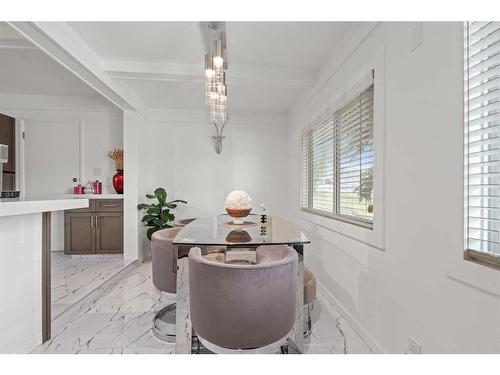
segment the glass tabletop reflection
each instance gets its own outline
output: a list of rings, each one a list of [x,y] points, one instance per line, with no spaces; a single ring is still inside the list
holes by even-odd
[[[270,245],[286,244],[291,245],[308,244],[310,242],[304,234],[298,228],[278,217],[268,215],[266,225],[260,224],[260,215],[250,215],[244,218],[243,224],[235,224],[233,218],[226,214],[222,214],[216,216],[199,218],[188,224],[181,230],[178,233],[173,241],[173,245],[208,245],[231,246],[257,246],[265,244]]]

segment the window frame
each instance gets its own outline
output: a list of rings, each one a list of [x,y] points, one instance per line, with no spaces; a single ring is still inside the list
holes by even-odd
[[[305,184],[304,177],[304,169],[301,173],[301,210],[325,217],[373,230],[373,221],[359,217],[343,214],[339,212],[340,205],[340,180],[339,182],[341,163],[337,162],[337,157],[340,153],[340,126],[338,116],[339,112],[343,111],[353,100],[361,96],[371,87],[373,92],[372,100],[375,100],[374,70],[370,73],[372,75],[371,82],[361,83],[360,87],[356,87],[352,89],[352,95],[349,95],[316,124],[302,134],[302,156],[301,164],[303,169],[305,164],[304,145],[304,137],[307,142],[307,155],[308,161],[307,180],[307,207],[304,207],[304,193],[303,189]],[[313,135],[316,130],[320,131],[325,126],[331,126],[333,145],[332,157],[334,161],[332,167],[333,178],[335,179],[332,190],[333,199],[332,206],[332,211],[323,210],[312,207],[314,203],[313,177],[313,151],[312,147],[313,139]],[[372,145],[374,134],[374,115],[372,115]],[[373,169],[374,161],[371,167]],[[374,114],[374,108],[372,110]]]
[[[462,91],[463,97],[463,106],[462,110],[463,122],[463,141],[464,151],[463,155],[464,171],[463,179],[464,189],[464,240],[463,259],[467,261],[497,270],[500,270],[500,256],[496,256],[484,251],[477,250],[469,248],[469,214],[469,186],[468,163],[468,154],[465,150],[468,148],[469,138],[468,132],[469,124],[469,120],[467,115],[469,102],[466,91],[469,84],[469,73],[467,60],[469,51],[469,40],[468,21],[462,23],[462,40],[463,44],[462,55],[462,59],[464,62],[463,78],[464,86]]]
[[[354,66],[346,64],[332,77],[327,85],[314,95],[321,98],[327,96],[332,99],[320,106],[316,105],[308,123],[316,124],[330,112],[332,108],[338,108],[345,102],[347,97],[354,97],[356,86],[370,71],[375,70],[373,82],[376,93],[374,94],[373,117],[374,126],[373,147],[374,162],[373,169],[373,202],[376,207],[374,211],[372,228],[367,228],[361,225],[355,225],[347,221],[326,216],[301,209],[302,202],[300,198],[296,200],[301,220],[316,226],[316,227],[342,235],[348,241],[355,241],[385,252],[385,173],[384,168],[385,158],[385,46],[372,53],[367,53],[364,57],[363,62]],[[302,136],[311,126],[305,126],[297,141],[299,150],[302,144]],[[298,183],[302,183],[302,171],[299,172]],[[321,92],[328,89],[328,93]],[[300,186],[299,190],[301,195],[302,190]]]

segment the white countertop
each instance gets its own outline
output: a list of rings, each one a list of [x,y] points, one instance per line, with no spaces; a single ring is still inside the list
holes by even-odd
[[[123,194],[65,194],[65,197],[68,197],[80,199],[123,199]]]
[[[0,200],[0,217],[7,216],[21,215],[45,212],[59,211],[63,210],[85,208],[89,206],[89,202],[88,199],[76,199],[67,197],[69,198],[57,199],[48,199],[43,198],[39,199],[29,198],[22,198],[15,200]]]

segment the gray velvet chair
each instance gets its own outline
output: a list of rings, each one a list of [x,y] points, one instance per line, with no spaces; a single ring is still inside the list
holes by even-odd
[[[173,223],[173,227],[183,227],[195,220],[197,219],[195,218],[185,218],[187,219],[182,219],[178,220]]]
[[[153,285],[159,290],[163,292],[175,294],[177,289],[177,275],[173,270],[173,248],[172,241],[183,226],[159,230],[152,235],[151,245],[152,263],[152,273]],[[158,311],[153,318],[153,324],[152,331],[155,336],[163,341],[174,342],[176,330],[176,303],[171,303]],[[205,254],[210,252],[215,253],[225,250],[219,247],[203,247],[203,253]],[[187,256],[191,246],[179,246],[178,250],[181,256]],[[186,219],[192,221],[195,219]]]
[[[182,227],[159,230],[153,234],[151,243],[152,253],[152,273],[154,286],[161,291],[168,293],[176,293],[176,273],[173,272],[173,249],[172,242],[175,237]],[[176,321],[175,316],[176,304],[172,303],[164,307],[156,313],[153,319],[153,332],[156,337],[162,340],[171,342],[175,341],[175,335],[176,329],[175,325]],[[181,249],[180,247],[179,251],[188,251],[188,248]]]
[[[312,323],[311,314],[314,307],[314,302],[316,298],[317,287],[316,283],[316,279],[313,273],[308,268],[304,266],[304,271],[303,275],[304,283],[304,335],[307,336],[312,332]],[[256,254],[257,262],[263,264],[261,263],[271,262],[282,257],[287,248],[285,245],[273,245],[271,246],[261,246],[256,249]]]
[[[226,264],[219,255],[204,257],[200,248],[192,248],[189,253],[190,314],[193,328],[201,343],[212,351],[223,352],[227,350],[248,350],[265,347],[273,344],[286,342],[289,333],[293,326],[295,318],[297,278],[297,253],[291,248],[285,247],[280,258],[254,265]]]

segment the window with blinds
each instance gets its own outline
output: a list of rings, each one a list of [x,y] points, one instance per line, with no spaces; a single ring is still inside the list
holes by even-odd
[[[464,85],[465,155],[466,245],[467,249],[500,259],[500,22],[468,22],[464,24],[465,36],[465,80]]]
[[[372,84],[341,107],[302,137],[302,182],[301,203],[302,209],[323,215],[371,227],[373,220],[373,102],[374,90]]]

